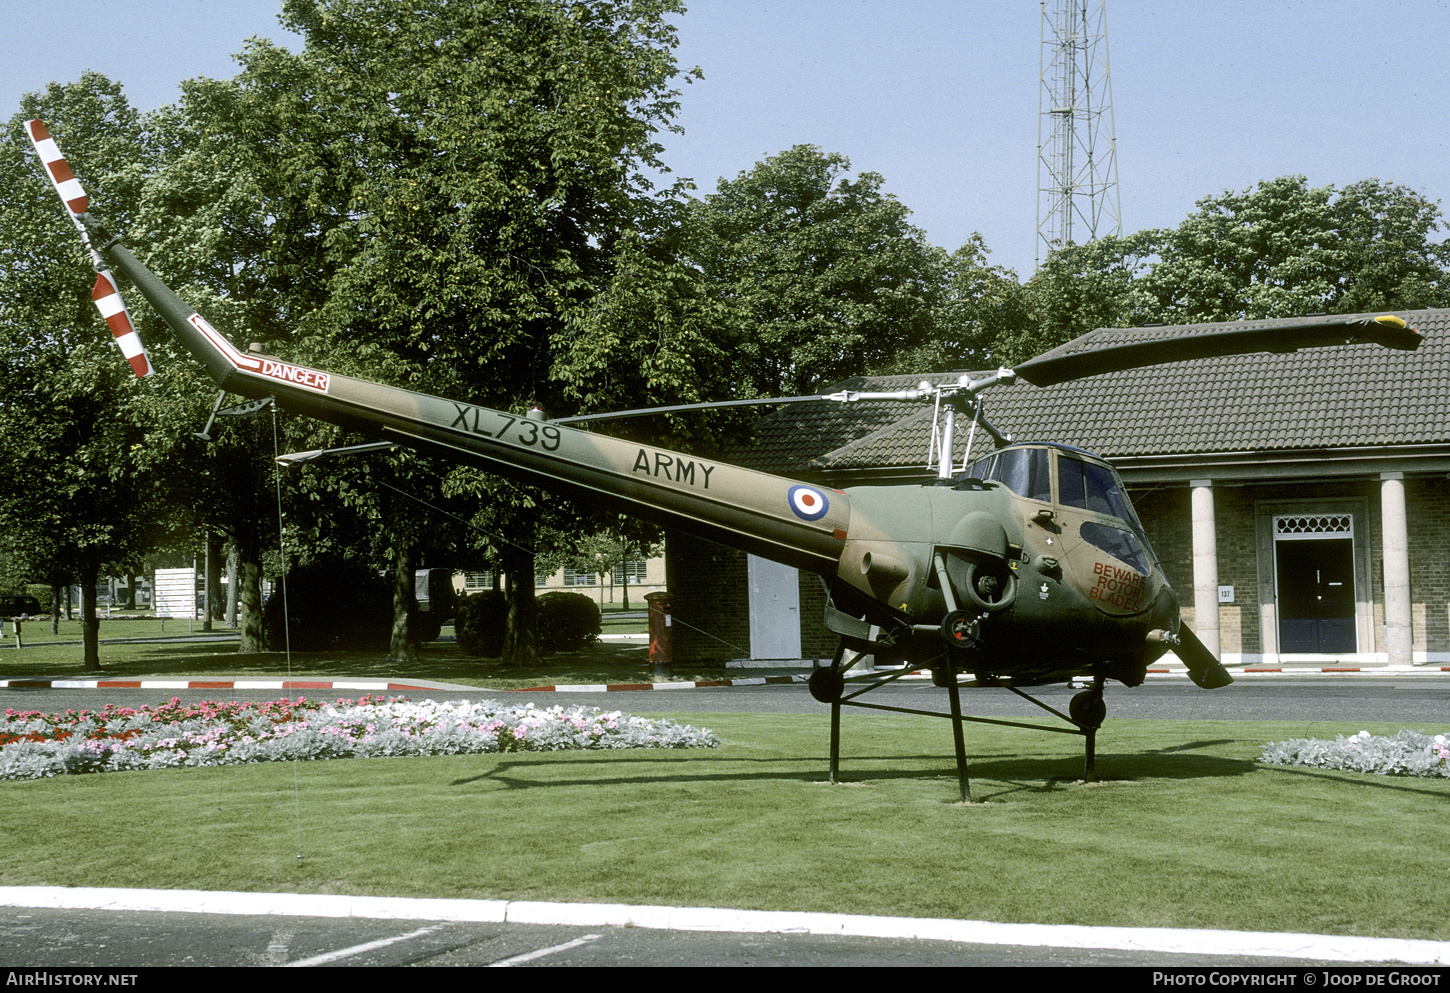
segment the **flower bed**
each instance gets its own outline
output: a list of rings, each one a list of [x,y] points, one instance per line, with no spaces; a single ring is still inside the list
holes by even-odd
[[[1349,737],[1337,736],[1335,740],[1301,739],[1268,743],[1262,748],[1261,763],[1294,765],[1391,775],[1450,778],[1450,747],[1444,734],[1432,736],[1404,729],[1392,737],[1372,736],[1365,730]]]
[[[719,747],[718,740],[710,730],[581,707],[504,706],[494,701],[421,702],[368,696],[329,704],[304,699],[255,702],[203,702],[186,706],[177,698],[156,707],[122,708],[109,705],[98,711],[66,711],[64,715],[7,709],[0,731],[0,779],[28,779],[70,774],[273,761],[578,749]]]

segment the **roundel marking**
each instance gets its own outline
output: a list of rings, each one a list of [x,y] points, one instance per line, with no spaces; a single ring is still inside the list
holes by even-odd
[[[790,488],[788,492],[788,502],[795,515],[807,521],[819,520],[826,515],[830,504],[824,494],[809,486],[798,485]]]

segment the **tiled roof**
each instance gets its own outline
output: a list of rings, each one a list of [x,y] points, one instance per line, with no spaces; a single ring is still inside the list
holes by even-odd
[[[1401,314],[1426,337],[1415,353],[1366,344],[1196,360],[1112,373],[1040,389],[1025,383],[994,387],[985,393],[987,416],[1018,441],[1049,440],[1078,446],[1109,457],[1246,452],[1290,452],[1294,450],[1450,443],[1450,308]],[[802,404],[786,407],[759,422],[756,448],[734,456],[749,465],[783,474],[924,465],[933,413],[927,403]],[[1295,322],[1258,322],[1095,330],[1048,354],[1074,353],[1129,342]],[[855,377],[827,390],[887,391],[907,389],[925,378],[937,383],[956,380],[954,375]],[[964,422],[958,432],[958,459],[969,428]],[[976,450],[988,451],[991,442],[979,432]]]

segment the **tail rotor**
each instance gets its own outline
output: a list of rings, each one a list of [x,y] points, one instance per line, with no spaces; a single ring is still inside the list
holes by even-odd
[[[92,292],[92,299],[126,359],[138,377],[150,376],[154,369],[130,318],[116,284],[101,255],[92,245],[79,216],[88,210],[90,200],[43,122],[33,118],[25,123],[26,132],[36,150],[57,193],[67,208],[68,213],[89,253],[98,276]]]

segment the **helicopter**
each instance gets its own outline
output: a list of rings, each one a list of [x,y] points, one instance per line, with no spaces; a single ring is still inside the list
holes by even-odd
[[[238,348],[143,265],[99,219],[42,122],[30,121],[27,132],[109,290],[115,291],[114,268],[142,294],[223,392],[236,395],[372,434],[382,446],[405,445],[819,575],[827,590],[826,625],[840,640],[831,664],[814,669],[808,681],[813,698],[831,706],[830,779],[839,775],[840,715],[843,705],[923,714],[951,720],[961,798],[969,798],[963,723],[976,722],[1069,733],[1085,739],[1084,779],[1094,779],[1095,735],[1105,719],[1104,684],[1140,685],[1149,666],[1171,650],[1183,661],[1193,682],[1207,690],[1227,686],[1233,678],[1180,617],[1180,606],[1113,466],[1099,456],[1064,444],[1015,441],[986,417],[983,394],[995,385],[1021,381],[1040,387],[1132,368],[1208,357],[1360,343],[1413,351],[1423,338],[1400,317],[1316,318],[1179,338],[1161,338],[1088,351],[1056,350],[1008,369],[890,392],[854,392],[666,407],[549,420],[541,409],[517,414],[294,364],[282,358]],[[578,422],[721,406],[829,402],[900,401],[934,405],[929,483],[835,489],[574,427]],[[1062,720],[1062,727],[963,716],[959,689],[977,685],[1001,685]],[[949,714],[861,702],[860,696],[920,669],[948,692]],[[1024,692],[1034,685],[1086,681],[1063,713]],[[978,429],[991,435],[997,450],[966,465],[956,463],[957,433],[965,427],[969,454]],[[111,325],[138,374],[150,368],[143,349]],[[107,293],[108,321],[125,306]]]

